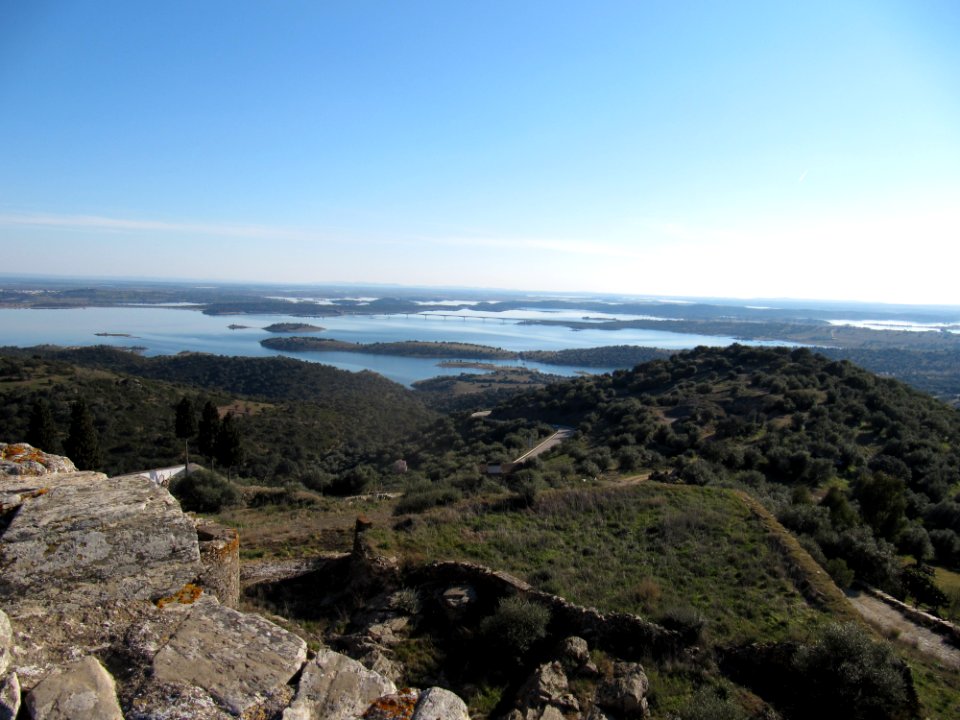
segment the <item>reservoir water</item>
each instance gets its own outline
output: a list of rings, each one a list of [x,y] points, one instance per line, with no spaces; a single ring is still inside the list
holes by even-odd
[[[736,341],[732,338],[636,329],[606,330],[588,328],[579,330],[553,325],[521,325],[521,319],[557,319],[573,317],[570,312],[523,311],[494,319],[471,317],[444,317],[428,314],[398,315],[358,315],[309,318],[279,315],[251,315],[209,316],[187,308],[132,306],[65,309],[0,309],[0,344],[24,347],[45,344],[68,346],[108,345],[122,347],[140,346],[149,357],[188,351],[237,356],[285,356],[332,365],[350,371],[371,370],[405,385],[439,375],[456,375],[469,370],[439,367],[439,360],[342,352],[287,353],[267,349],[258,344],[261,339],[278,336],[262,328],[277,322],[308,323],[326,328],[316,336],[361,343],[413,340],[475,343],[516,351],[598,347],[606,345],[632,345],[676,349],[692,348],[699,345],[724,346]],[[502,366],[521,366],[561,375],[605,372],[614,368],[587,368],[515,361],[495,361]],[[230,324],[249,326],[241,329],[229,329]],[[586,313],[575,312],[576,320]],[[748,342],[743,344],[781,344]]]

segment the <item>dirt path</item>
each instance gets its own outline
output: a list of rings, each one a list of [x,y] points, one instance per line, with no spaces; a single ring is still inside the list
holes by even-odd
[[[895,634],[899,642],[905,642],[915,646],[920,651],[936,658],[951,668],[960,669],[960,650],[951,644],[942,636],[920,625],[914,623],[902,615],[898,611],[876,598],[861,593],[848,597],[851,603],[866,620],[889,636]]]

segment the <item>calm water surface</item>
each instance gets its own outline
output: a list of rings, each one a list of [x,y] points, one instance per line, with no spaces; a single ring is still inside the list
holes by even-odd
[[[556,326],[520,325],[518,319],[582,317],[589,313],[524,311],[495,319],[444,317],[433,315],[346,316],[309,318],[275,315],[208,316],[190,309],[137,306],[56,310],[34,309],[0,309],[0,345],[30,346],[42,344],[81,346],[102,344],[122,347],[143,346],[148,357],[190,351],[236,356],[286,356],[323,363],[351,371],[372,370],[405,385],[430,377],[461,374],[462,369],[439,367],[436,359],[398,357],[342,352],[285,353],[261,347],[259,340],[276,336],[262,328],[276,322],[305,322],[326,328],[316,335],[351,342],[386,342],[410,340],[467,342],[498,347],[513,351],[582,348],[610,345],[634,345],[676,349],[691,348],[698,345],[723,346],[734,342],[733,338],[634,329],[612,330],[589,329],[577,330]],[[523,366],[554,374],[571,375],[581,371],[596,373],[614,369],[557,366],[515,361],[495,361],[500,366]],[[101,337],[94,333],[128,334],[133,337]],[[244,329],[230,330],[229,324],[250,326]]]

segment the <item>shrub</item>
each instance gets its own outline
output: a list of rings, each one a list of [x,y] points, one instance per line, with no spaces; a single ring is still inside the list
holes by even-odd
[[[742,720],[747,717],[746,713],[730,699],[722,696],[710,688],[702,688],[696,692],[690,700],[682,709],[679,716],[683,720]]]
[[[515,657],[521,657],[539,640],[546,636],[546,629],[550,619],[549,609],[543,606],[529,601],[519,596],[512,596],[502,600],[494,614],[487,617],[481,622],[480,629],[481,634],[492,646],[502,648]]]
[[[207,470],[198,470],[171,482],[170,491],[180,502],[183,509],[190,511],[214,513],[219,511],[225,506],[238,504],[240,496],[234,485],[218,474]]]
[[[888,644],[874,641],[861,626],[852,622],[827,626],[814,644],[801,646],[793,658],[794,669],[798,674],[794,681],[805,688],[804,701],[812,704],[811,711],[830,709],[832,716],[852,719],[869,719],[896,718],[905,715],[910,703],[907,681],[901,663],[897,660]]]
[[[839,558],[827,560],[825,568],[838,587],[842,589],[846,589],[850,587],[854,581],[855,575],[844,560]]]
[[[430,508],[453,503],[461,499],[462,493],[455,488],[442,486],[424,485],[409,489],[397,503],[394,510],[394,515],[421,513]]]
[[[690,606],[684,605],[669,608],[659,617],[659,623],[668,629],[673,630],[679,633],[684,643],[689,644],[696,644],[702,639],[707,620],[701,612]]]

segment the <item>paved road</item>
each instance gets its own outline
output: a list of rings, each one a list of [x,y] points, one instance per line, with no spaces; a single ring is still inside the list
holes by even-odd
[[[558,429],[555,433],[540,443],[536,446],[513,461],[515,463],[520,463],[533,458],[549,450],[574,434],[574,428],[563,427]]]

